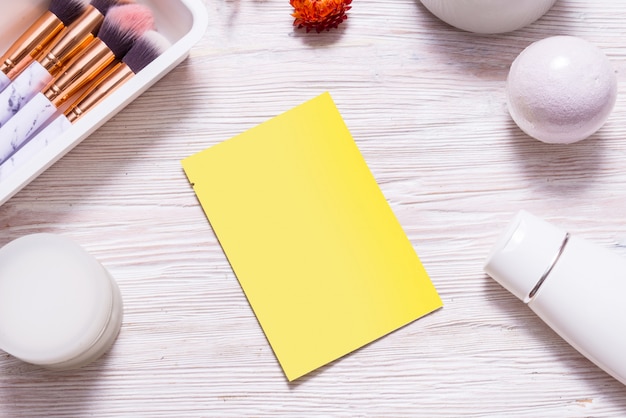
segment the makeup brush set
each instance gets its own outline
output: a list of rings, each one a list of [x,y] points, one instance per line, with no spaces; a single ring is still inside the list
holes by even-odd
[[[0,27],[8,29],[6,34],[0,33],[0,46],[4,52],[0,59],[0,205],[8,199],[183,60],[205,31],[207,23],[206,8],[201,0],[32,0],[5,6],[0,21]],[[24,22],[15,23],[20,18],[24,18]]]

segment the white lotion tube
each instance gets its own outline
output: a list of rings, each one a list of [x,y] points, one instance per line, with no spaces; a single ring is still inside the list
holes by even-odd
[[[39,62],[34,61],[11,83],[0,93],[0,126],[4,125],[11,118],[32,98],[52,81],[53,77]]]
[[[549,223],[521,210],[495,245],[485,264],[485,272],[525,303],[559,335],[595,364],[621,382],[626,385],[626,304],[624,300],[626,293],[626,259],[582,239],[572,236]]]

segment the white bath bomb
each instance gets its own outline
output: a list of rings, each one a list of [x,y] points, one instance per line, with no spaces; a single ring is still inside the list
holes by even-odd
[[[535,42],[525,49],[512,63],[507,80],[506,92],[509,112],[518,126],[530,136],[547,143],[572,143],[586,138],[596,132],[607,120],[615,104],[617,92],[617,77],[609,60],[601,50],[589,42],[579,38],[570,36],[555,36]]]
[[[532,23],[545,14],[554,4],[556,0],[425,0],[421,0],[422,4],[433,14],[443,21],[460,29],[476,33],[491,34],[514,31]]]

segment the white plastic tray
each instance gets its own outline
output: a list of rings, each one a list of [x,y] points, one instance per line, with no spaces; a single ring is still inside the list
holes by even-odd
[[[202,0],[139,0],[136,1],[150,7],[154,14],[157,30],[169,39],[172,44],[163,54],[82,118],[61,136],[11,175],[0,183],[0,206],[4,203],[31,181],[53,164],[172,69],[187,57],[191,48],[204,35],[208,22],[207,10]],[[48,0],[3,1],[0,17],[0,53],[4,52],[30,24],[46,10],[49,4]]]

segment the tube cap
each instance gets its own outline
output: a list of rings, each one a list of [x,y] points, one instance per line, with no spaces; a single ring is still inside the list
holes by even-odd
[[[530,293],[551,268],[557,259],[567,236],[566,232],[541,219],[523,210],[518,213],[505,231],[498,239],[486,261],[484,271],[491,277],[525,303],[529,301]]]

